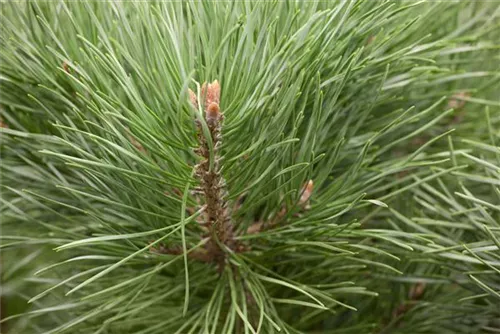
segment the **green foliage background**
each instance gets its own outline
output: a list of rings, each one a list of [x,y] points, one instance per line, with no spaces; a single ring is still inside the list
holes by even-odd
[[[500,55],[500,4],[489,1],[434,2],[392,1],[140,2],[28,2],[2,3],[0,49],[1,189],[2,332],[11,333],[442,333],[500,333]],[[189,105],[188,88],[217,79],[221,85],[221,109],[224,114],[222,160],[230,201],[244,200],[232,216],[239,239],[252,248],[248,252],[230,253],[223,273],[212,264],[193,261],[186,255],[154,254],[149,249],[151,241],[193,250],[201,246],[200,229],[195,220],[200,208],[194,196],[185,196],[198,184],[191,171],[197,162],[195,114]],[[272,220],[284,206],[288,214],[276,228],[248,236],[245,231],[254,222]],[[301,212],[297,204],[303,184],[311,178],[315,184],[309,210]]]

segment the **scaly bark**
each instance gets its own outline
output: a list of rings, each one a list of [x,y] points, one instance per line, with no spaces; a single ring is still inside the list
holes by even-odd
[[[205,216],[205,225],[209,230],[209,236],[210,240],[206,246],[207,251],[215,262],[222,264],[225,258],[224,246],[232,249],[236,249],[236,243],[234,239],[234,229],[226,199],[227,195],[226,182],[221,173],[220,158],[220,149],[222,141],[221,130],[222,123],[224,118],[219,108],[220,98],[220,86],[217,80],[209,84],[203,84],[201,90],[201,96],[204,100],[201,106],[204,111],[204,116],[209,132],[210,138],[213,144],[213,162],[211,161],[210,152],[208,141],[202,130],[202,123],[198,120],[196,121],[198,132],[197,136],[199,144],[199,148],[195,151],[202,157],[202,161],[196,166],[196,175],[200,182],[200,188],[197,190],[203,195],[206,207]],[[198,109],[198,100],[194,92],[190,91],[190,99],[193,106]]]

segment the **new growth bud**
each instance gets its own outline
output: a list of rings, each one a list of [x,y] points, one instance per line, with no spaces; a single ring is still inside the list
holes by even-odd
[[[215,121],[219,119],[220,113],[220,106],[219,108],[220,100],[220,83],[216,80],[211,83],[203,83],[201,90],[201,96],[204,101],[202,105],[205,111],[205,116],[208,121]],[[196,94],[189,88],[189,96],[191,103],[195,109],[198,109],[198,102]]]
[[[206,112],[206,117],[207,121],[213,121],[218,119],[220,115],[219,106],[219,105],[215,103],[212,103],[207,107]]]
[[[202,96],[205,96],[205,106],[206,108],[213,103],[219,105],[220,101],[220,86],[218,80],[216,80],[208,84],[204,83],[201,89]]]
[[[198,102],[196,94],[190,89],[189,90],[189,95],[190,101],[192,105],[195,109],[198,109]]]
[[[465,105],[466,101],[466,99],[470,97],[470,94],[466,92],[459,92],[455,94],[448,100],[448,108],[452,108],[456,110],[461,108]]]
[[[70,71],[68,63],[65,61],[64,61],[62,65],[62,67],[66,73],[70,73]]]
[[[202,87],[202,95],[205,96],[205,102],[204,106],[205,106],[206,117],[207,121],[215,121],[219,119],[220,113],[219,102],[220,104],[220,86],[217,80],[216,80],[209,84],[204,83]]]
[[[0,128],[9,128],[8,124],[4,122],[2,118],[0,118]]]
[[[247,231],[245,232],[248,234],[254,234],[260,232],[263,226],[263,222],[257,222],[248,227]]]
[[[299,205],[303,205],[307,204],[308,200],[309,200],[312,194],[314,185],[312,180],[309,180],[304,186],[302,190],[302,193],[299,201]]]

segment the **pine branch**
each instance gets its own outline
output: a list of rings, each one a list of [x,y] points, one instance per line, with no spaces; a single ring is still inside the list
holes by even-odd
[[[201,108],[204,112],[205,119],[208,130],[209,139],[213,148],[213,152],[203,130],[203,123],[198,118],[196,122],[198,132],[197,136],[200,147],[195,151],[204,159],[195,167],[197,176],[201,184],[200,191],[203,194],[206,205],[205,224],[209,229],[209,234],[210,241],[207,245],[207,252],[212,260],[216,262],[222,267],[226,256],[224,247],[231,249],[235,249],[236,245],[234,238],[234,229],[233,224],[226,199],[227,194],[226,183],[221,173],[221,158],[219,153],[222,142],[221,130],[224,117],[219,107],[220,101],[220,83],[216,80],[211,83],[202,85],[201,90],[202,103],[199,103],[197,96],[193,91],[189,90],[191,104],[196,109]]]
[[[500,172],[498,93],[499,5],[493,2],[352,1],[204,2],[4,2],[0,14],[0,215],[2,333],[235,333],[377,333],[384,324],[390,333],[477,333],[499,329]],[[221,81],[202,84],[195,92],[187,89],[193,81],[203,82],[213,77]]]

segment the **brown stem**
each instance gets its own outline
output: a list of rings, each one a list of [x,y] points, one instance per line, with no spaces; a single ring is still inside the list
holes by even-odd
[[[249,226],[247,230],[246,229],[246,234],[253,234],[258,233],[262,231],[270,229],[278,225],[282,219],[286,216],[288,212],[284,205],[281,209],[271,221],[266,223],[261,221],[256,222]],[[313,188],[313,181],[309,180],[303,187],[301,192],[301,196],[298,202],[298,205],[301,211],[307,210],[309,207],[309,200],[312,194]]]
[[[203,236],[209,239],[202,249],[190,252],[187,257],[205,262],[216,262],[221,272],[223,268],[226,256],[226,247],[237,252],[245,251],[245,247],[234,239],[234,229],[226,198],[227,193],[225,180],[221,174],[220,157],[219,151],[221,144],[221,128],[224,117],[220,111],[220,87],[218,81],[209,84],[203,83],[201,90],[201,95],[203,99],[200,104],[195,93],[189,89],[189,97],[192,105],[197,111],[200,106],[204,109],[204,117],[208,128],[209,138],[205,137],[201,120],[196,120],[197,132],[197,137],[199,145],[195,152],[203,159],[195,167],[195,174],[201,184],[194,192],[201,196],[196,199],[204,202],[204,214],[200,225],[208,234]],[[183,253],[180,246],[164,247],[152,248],[151,252],[177,255]],[[211,154],[209,142],[212,142],[213,154]],[[188,213],[192,214],[195,210],[187,208]]]
[[[402,303],[395,308],[392,313],[392,318],[391,322],[395,326],[400,326],[401,324],[400,322],[404,315],[410,311],[422,297],[425,291],[426,284],[423,282],[417,282],[416,284],[410,287],[408,295],[408,300]],[[379,334],[385,332],[384,328]]]
[[[221,263],[225,257],[224,246],[235,249],[236,244],[234,238],[233,226],[229,212],[227,202],[225,198],[227,193],[225,180],[221,174],[220,158],[219,151],[221,144],[221,126],[224,118],[219,108],[220,90],[219,82],[215,81],[210,84],[203,84],[201,94],[205,99],[203,105],[205,112],[205,117],[210,136],[211,141],[213,145],[213,157],[214,161],[211,161],[210,150],[207,139],[202,130],[202,125],[200,121],[197,121],[199,149],[196,152],[202,157],[202,161],[196,166],[196,175],[200,181],[200,188],[206,204],[205,225],[208,226],[211,240],[206,246],[207,250],[211,255],[215,261]],[[191,102],[196,109],[198,106],[198,102],[195,94],[190,91],[190,96]]]
[[[183,250],[181,246],[175,246],[167,247],[163,245],[159,245],[158,247],[153,247],[153,246],[149,249],[151,253],[164,254],[175,255],[179,255],[183,254]],[[206,250],[202,249],[197,249],[188,253],[188,258],[203,262],[210,262],[213,260]]]

